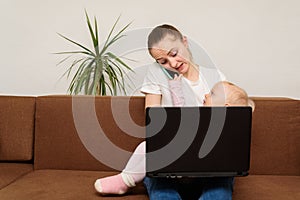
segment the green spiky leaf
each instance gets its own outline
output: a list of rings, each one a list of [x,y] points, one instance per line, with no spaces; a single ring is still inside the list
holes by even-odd
[[[126,70],[133,71],[122,59],[113,53],[108,51],[109,47],[125,36],[123,33],[129,27],[130,23],[125,26],[118,32],[114,33],[117,23],[119,22],[120,16],[117,19],[113,25],[102,48],[100,50],[97,20],[95,16],[93,26],[87,12],[85,11],[86,20],[90,37],[91,39],[93,48],[91,49],[58,33],[63,38],[80,48],[80,50],[68,51],[60,52],[55,54],[65,54],[69,55],[58,64],[61,64],[67,60],[73,55],[79,55],[83,57],[79,58],[75,58],[70,66],[63,75],[69,77],[72,71],[76,70],[74,75],[70,83],[68,90],[70,94],[78,94],[82,93],[88,95],[117,95],[118,88],[126,94],[125,87],[125,82],[124,75]]]

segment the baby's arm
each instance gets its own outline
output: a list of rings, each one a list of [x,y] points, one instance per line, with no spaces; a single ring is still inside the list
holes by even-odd
[[[169,80],[169,86],[173,103],[174,106],[183,106],[185,102],[183,93],[181,80],[182,76],[182,74],[178,75],[180,76],[175,75],[173,80]]]

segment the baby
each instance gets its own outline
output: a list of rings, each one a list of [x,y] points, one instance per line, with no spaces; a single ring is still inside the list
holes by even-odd
[[[124,170],[120,173],[116,175],[103,178],[96,180],[94,185],[96,190],[101,194],[123,194],[127,192],[129,188],[133,187],[144,179],[146,173],[145,170],[145,142],[141,142],[136,149],[129,160]],[[239,87],[229,82],[223,81],[215,84],[210,93],[205,95],[205,98],[203,102],[203,106],[251,106],[254,111],[254,102],[250,99],[245,91]],[[179,106],[184,104],[184,100],[181,99],[180,91],[176,91],[181,88],[176,84],[179,82],[172,82],[175,86],[175,90],[171,87],[173,101],[175,106]],[[177,77],[174,79],[178,80]]]
[[[203,105],[206,106],[251,106],[253,112],[255,106],[253,101],[249,98],[246,92],[241,88],[237,86],[232,83],[226,81],[222,81],[215,84],[210,93],[205,95],[205,100],[204,98]]]

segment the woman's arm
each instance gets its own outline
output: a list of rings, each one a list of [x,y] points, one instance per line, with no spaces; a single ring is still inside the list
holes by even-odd
[[[145,97],[145,107],[161,106],[161,95],[159,94],[146,94]]]

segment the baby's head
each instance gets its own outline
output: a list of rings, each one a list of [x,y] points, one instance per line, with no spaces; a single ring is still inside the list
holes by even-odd
[[[210,93],[205,95],[205,99],[203,103],[206,106],[251,106],[254,111],[254,102],[250,99],[249,98],[246,92],[241,88],[237,86],[232,83],[224,81],[215,84]]]

